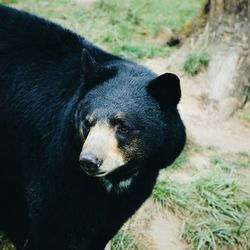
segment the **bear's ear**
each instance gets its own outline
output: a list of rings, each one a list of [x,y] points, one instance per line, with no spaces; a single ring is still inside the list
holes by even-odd
[[[113,70],[100,64],[94,60],[86,49],[83,49],[82,54],[82,66],[84,78],[88,87],[92,87],[98,83],[102,82],[111,76]]]
[[[181,96],[180,80],[179,79],[175,74],[170,73],[166,73],[159,76],[153,80],[148,84],[147,89],[151,96],[157,100],[162,108],[171,106],[175,106],[179,103]]]

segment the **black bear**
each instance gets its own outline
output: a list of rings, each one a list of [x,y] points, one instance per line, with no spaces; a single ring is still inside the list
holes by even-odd
[[[158,76],[142,66],[107,53],[76,34],[57,25],[24,12],[0,5],[0,192],[0,228],[13,243],[17,249],[42,250],[102,250],[122,225],[150,195],[160,169],[170,165],[180,153],[185,144],[185,129],[178,113],[177,106],[181,96],[179,77],[169,73]]]

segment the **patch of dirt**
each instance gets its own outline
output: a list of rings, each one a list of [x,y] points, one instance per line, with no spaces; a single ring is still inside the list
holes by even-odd
[[[197,153],[195,154],[190,156],[190,165],[194,166],[199,172],[200,173],[201,171],[205,171],[209,169],[211,169],[211,167],[210,156],[206,154],[205,155],[203,154]]]
[[[250,168],[246,168],[244,169],[240,169],[238,172],[238,176],[239,174],[240,181],[239,183],[244,190],[249,193],[250,187],[250,181],[249,183],[250,177]]]
[[[136,249],[147,250],[184,250],[188,249],[188,248],[181,238],[183,229],[183,226],[181,222],[174,214],[167,211],[160,206],[155,203],[152,198],[149,198],[133,217],[130,221],[130,228],[132,228],[134,236],[136,236],[136,240],[139,244]]]
[[[177,170],[175,171],[170,174],[168,172],[168,176],[171,180],[172,179],[178,182],[179,183],[184,184],[188,184],[192,180],[192,176],[188,173],[184,171],[180,170]]]
[[[167,212],[168,213],[158,213],[155,215],[153,220],[151,224],[151,237],[153,240],[154,246],[155,246],[154,250],[167,250],[165,249],[174,250],[183,250],[188,249],[186,245],[181,241],[181,225],[179,220],[172,214]]]
[[[186,76],[179,67],[170,66],[172,59],[171,58],[167,59],[157,58],[159,59],[148,59],[142,62],[146,66],[158,74],[166,72],[172,72],[177,74],[181,78],[182,94],[182,98],[178,108],[180,112],[187,129],[187,135],[197,143],[204,146],[211,146],[223,152],[246,152],[250,153],[250,124],[244,122],[237,117],[236,116],[226,120],[221,119],[215,111],[208,109],[204,103],[204,87],[206,74],[204,72],[199,74],[200,75],[191,78]]]

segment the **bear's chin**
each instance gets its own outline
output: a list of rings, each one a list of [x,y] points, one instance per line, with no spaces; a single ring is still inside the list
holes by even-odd
[[[117,168],[114,170],[108,173],[107,175],[103,176],[104,177],[107,179],[108,179],[113,183],[118,183],[122,181],[126,180],[133,177],[133,176],[137,175],[137,174],[139,170],[137,166],[130,164],[126,164],[122,166]]]
[[[106,175],[103,175],[102,178],[96,178],[105,188],[107,192],[111,192],[115,194],[120,195],[127,190],[128,190],[133,181],[134,178],[138,175],[138,171],[132,170],[128,172],[121,171],[120,169],[116,169],[115,171],[111,172]]]

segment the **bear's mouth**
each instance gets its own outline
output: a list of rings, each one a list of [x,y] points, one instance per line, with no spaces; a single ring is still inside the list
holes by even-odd
[[[104,177],[116,171],[117,169],[117,168],[112,170],[105,170],[99,169],[95,170],[91,170],[87,168],[82,168],[85,173],[90,176],[99,178]],[[121,167],[117,167],[119,168]]]
[[[83,167],[84,172],[88,175],[94,177],[102,177],[108,174],[106,171],[96,170],[97,171],[92,171],[88,169],[84,168]]]
[[[118,168],[107,171],[102,171],[104,170],[97,171],[94,173],[87,173],[86,171],[87,174],[92,176],[95,177],[99,178],[107,176],[117,171],[119,170],[117,169],[119,169],[123,166],[118,167]]]

